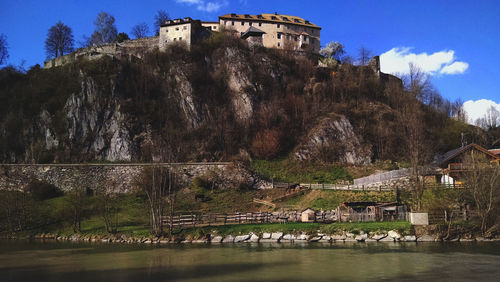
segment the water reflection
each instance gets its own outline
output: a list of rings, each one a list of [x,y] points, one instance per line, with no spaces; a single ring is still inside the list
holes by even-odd
[[[37,242],[3,241],[0,245],[0,275],[2,281],[186,281],[320,281],[343,280],[442,280],[465,281],[469,280],[494,281],[500,276],[500,243],[443,244],[439,243],[396,243],[294,244],[241,244],[161,246],[66,243],[41,243]]]

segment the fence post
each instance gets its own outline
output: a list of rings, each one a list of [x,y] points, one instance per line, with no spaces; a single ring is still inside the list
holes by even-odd
[[[227,214],[224,214],[224,225],[226,225],[227,219]]]

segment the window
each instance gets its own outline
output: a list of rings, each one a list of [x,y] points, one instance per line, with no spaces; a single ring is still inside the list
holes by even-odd
[[[187,26],[184,26],[184,30],[187,30]]]
[[[249,26],[252,26],[252,22],[249,22]]]
[[[241,25],[244,26],[245,22],[244,23],[242,20]]]
[[[174,38],[173,41],[176,41],[178,39]]]
[[[280,24],[277,24],[277,28],[280,28]]]
[[[277,35],[278,40],[279,39],[281,39],[281,34],[279,32]]]
[[[176,27],[176,31],[180,30],[179,29],[179,27]]]
[[[182,37],[179,37],[179,41],[183,40],[182,39]]]
[[[279,41],[277,45],[279,48],[281,45]]]
[[[232,23],[233,27],[235,24],[235,22],[233,20]]]
[[[259,23],[259,26],[262,26],[262,23]]]

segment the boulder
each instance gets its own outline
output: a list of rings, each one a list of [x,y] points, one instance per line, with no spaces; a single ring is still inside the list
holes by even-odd
[[[245,241],[249,239],[250,237],[250,235],[239,235],[241,236],[237,236],[234,238],[234,242],[236,243]]]
[[[317,242],[321,240],[322,238],[322,236],[315,236],[311,238],[310,237],[309,242]]]
[[[210,241],[213,243],[221,243],[223,239],[221,236],[215,236],[213,237],[212,237]]]
[[[231,235],[227,235],[222,241],[222,243],[233,243],[234,241],[234,237]]]
[[[343,241],[347,238],[346,237],[343,233],[342,235],[335,234],[337,235],[332,235],[331,238],[336,241]]]
[[[368,235],[366,234],[359,234],[361,235],[357,235],[355,238],[356,241],[360,242],[364,242],[368,237]]]
[[[321,242],[331,242],[332,240],[333,239],[329,236],[322,236],[322,238],[318,241]]]
[[[355,235],[352,233],[347,232],[346,234],[345,232],[345,236],[349,238],[354,238]]]
[[[271,233],[263,233],[262,238],[263,239],[271,239]]]
[[[412,235],[408,235],[404,236],[404,241],[409,242],[416,242],[417,239],[416,236]]]
[[[300,234],[302,235],[298,235],[295,240],[308,240],[309,238],[309,236],[305,234]]]
[[[276,232],[271,234],[271,239],[276,240],[280,240],[283,236],[283,232]]]
[[[387,237],[383,237],[383,238],[376,241],[380,242],[394,242],[395,240],[395,239],[389,236],[385,236]]]
[[[250,242],[259,242],[259,236],[256,235],[252,233],[249,239],[247,240]]]
[[[282,239],[283,240],[292,241],[296,239],[295,235],[291,234],[287,234],[283,236]]]
[[[371,238],[375,240],[378,241],[388,236],[386,235],[388,234],[377,234],[375,235]]]
[[[423,235],[417,238],[417,242],[434,242],[435,240],[436,239],[432,236],[428,235]]]
[[[396,240],[398,240],[402,237],[401,236],[397,231],[393,230],[392,230],[388,232],[388,236]]]

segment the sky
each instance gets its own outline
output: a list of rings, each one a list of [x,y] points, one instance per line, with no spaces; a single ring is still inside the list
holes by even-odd
[[[248,0],[146,0],[139,1],[75,0],[0,0],[0,33],[7,37],[10,57],[7,63],[14,65],[23,65],[26,69],[45,60],[44,42],[49,28],[59,20],[71,27],[77,44],[94,31],[93,22],[99,12],[104,11],[115,17],[118,31],[129,33],[134,25],[143,22],[149,23],[151,31],[154,15],[158,10],[163,9],[173,18],[189,16],[195,19],[211,21],[218,20],[218,16],[230,13],[248,14],[275,13],[300,16],[321,27],[321,42],[323,46],[333,40],[343,44],[348,54],[355,58],[360,47],[364,47],[381,57],[382,72],[403,74],[408,72],[408,63],[412,62],[430,75],[433,84],[444,97],[452,101],[459,99],[471,106],[469,116],[481,116],[488,106],[494,106],[500,111],[500,61],[500,1],[492,0],[465,1],[461,0],[390,0],[308,1],[280,0],[276,1]]]

